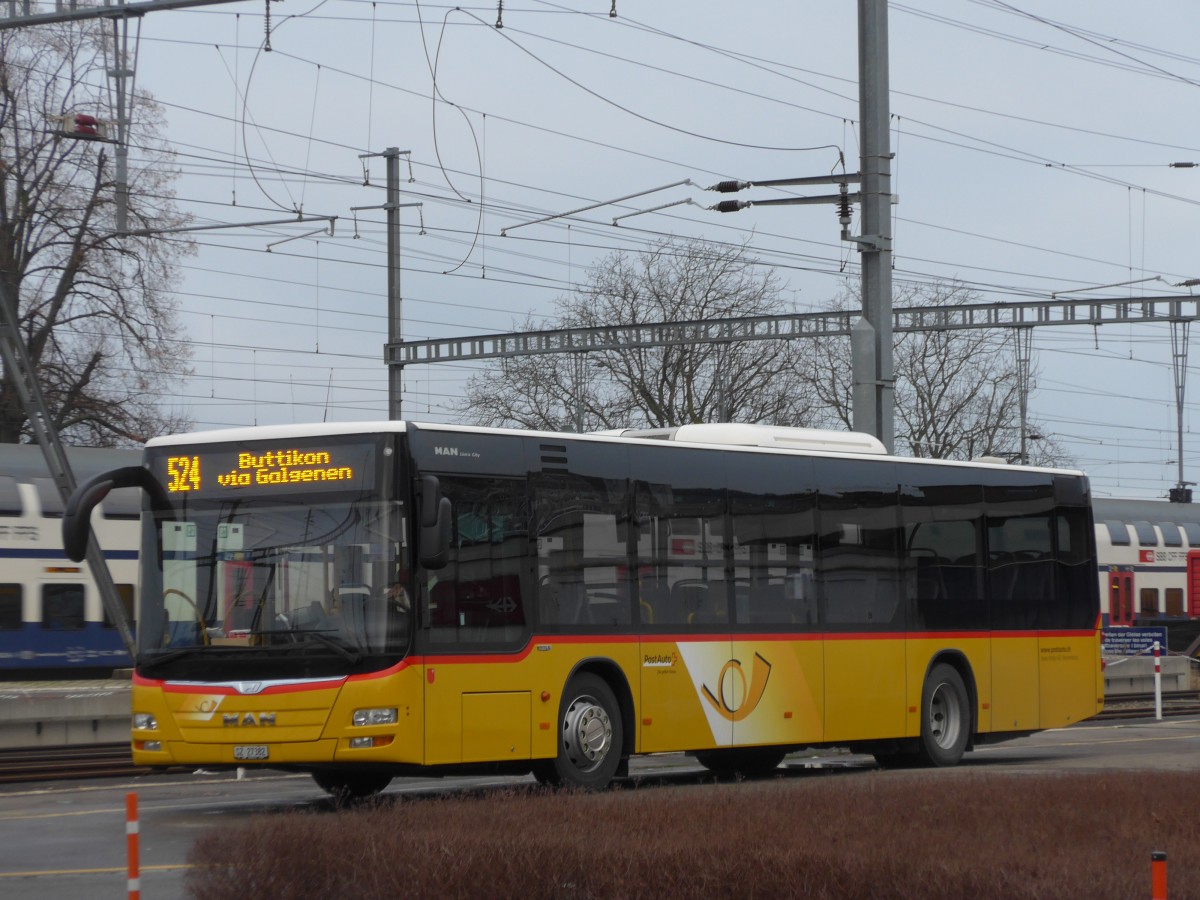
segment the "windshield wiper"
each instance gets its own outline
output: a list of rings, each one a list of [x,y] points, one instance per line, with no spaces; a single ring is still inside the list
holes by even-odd
[[[150,657],[145,654],[139,654],[135,660],[135,666],[140,669],[154,668],[160,665],[198,653],[203,652],[208,653],[211,649],[211,645],[198,645],[190,647],[180,648],[163,652]]]
[[[285,634],[295,641],[291,644],[283,645],[284,649],[298,648],[299,649],[310,648],[317,644],[332,649],[352,664],[356,664],[363,658],[363,654],[356,650],[322,632],[313,630],[301,630],[295,631],[281,632],[277,631],[264,633],[275,635]]]

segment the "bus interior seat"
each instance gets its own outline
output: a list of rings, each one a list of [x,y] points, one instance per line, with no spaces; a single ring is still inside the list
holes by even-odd
[[[708,624],[721,623],[728,620],[728,602],[724,592],[725,582],[706,582],[689,580],[676,583],[672,589],[672,596],[678,594],[680,607],[688,624]]]

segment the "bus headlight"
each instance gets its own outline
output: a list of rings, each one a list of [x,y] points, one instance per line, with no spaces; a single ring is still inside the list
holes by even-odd
[[[132,725],[134,730],[149,731],[155,731],[159,728],[156,718],[153,714],[145,713],[134,713],[132,717]]]
[[[373,725],[394,725],[398,722],[397,708],[370,708],[366,709],[355,710],[353,714],[353,725],[357,727]]]

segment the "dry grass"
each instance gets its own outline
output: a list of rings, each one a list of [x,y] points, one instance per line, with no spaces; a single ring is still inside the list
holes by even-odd
[[[627,788],[596,794],[574,794],[522,788],[426,799],[390,795],[360,808],[255,816],[242,827],[207,833],[193,847],[188,886],[193,897],[214,900],[253,898],[388,900],[411,897],[632,898],[956,898],[1149,898],[1151,851],[1168,852],[1170,899],[1200,898],[1200,772],[1045,776],[999,775],[961,771],[927,773],[881,772],[788,776],[755,782]]]

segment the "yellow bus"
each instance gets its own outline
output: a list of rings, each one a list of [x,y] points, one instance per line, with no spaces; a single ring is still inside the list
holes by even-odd
[[[654,431],[578,435],[400,422],[247,428],[159,438],[147,444],[143,465],[105,473],[79,487],[63,520],[65,546],[81,557],[91,508],[112,488],[139,485],[145,490],[132,729],[133,761],[143,766],[269,767],[308,772],[331,794],[371,795],[399,775],[531,771],[540,781],[598,788],[625,774],[632,754],[687,752],[711,770],[759,773],[774,769],[791,750],[832,745],[872,753],[883,764],[955,765],[973,745],[1085,720],[1103,707],[1096,558],[1088,482],[1082,473],[981,462],[957,463],[889,457],[875,439],[859,435],[741,425],[698,425]]]

